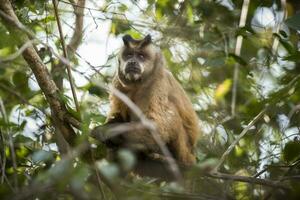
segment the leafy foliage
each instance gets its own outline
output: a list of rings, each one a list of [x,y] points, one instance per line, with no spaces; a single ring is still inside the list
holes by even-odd
[[[229,1],[193,0],[189,1],[151,0],[112,1],[107,0],[101,5],[94,1],[88,1],[84,13],[84,18],[93,24],[97,30],[103,28],[103,24],[109,24],[108,36],[118,41],[125,32],[139,38],[151,32],[157,45],[162,49],[170,70],[183,86],[189,95],[199,116],[202,131],[202,135],[197,148],[198,164],[185,171],[184,183],[172,182],[129,174],[136,161],[131,152],[123,151],[117,152],[118,161],[112,162],[106,159],[108,152],[104,145],[89,137],[90,129],[105,122],[108,105],[108,95],[106,91],[98,87],[97,82],[105,85],[110,82],[117,51],[100,57],[107,58],[105,65],[96,66],[77,52],[71,59],[75,79],[84,79],[86,84],[76,87],[80,98],[81,117],[75,110],[67,83],[61,93],[61,97],[71,115],[82,120],[82,127],[77,133],[76,145],[70,155],[62,155],[57,148],[57,138],[49,106],[32,73],[20,53],[13,59],[8,59],[20,49],[16,40],[9,32],[4,23],[0,23],[0,181],[0,196],[6,199],[75,199],[215,199],[298,199],[300,188],[299,178],[300,162],[299,124],[300,120],[300,64],[299,39],[300,19],[298,1],[287,1],[284,8],[279,1],[250,1],[246,24],[243,28],[238,26],[243,1]],[[52,1],[23,0],[13,2],[15,12],[22,23],[42,41],[52,47],[54,52],[62,53]],[[228,176],[219,177],[209,173],[219,162],[224,153],[253,119],[265,108],[264,113],[232,149],[218,170]],[[64,29],[71,31],[74,16],[73,1],[60,1],[59,10]],[[53,73],[53,67],[61,61],[47,48],[38,43],[35,47],[47,68]],[[244,36],[240,55],[235,55],[237,35]],[[91,145],[92,162],[84,155],[86,139]],[[238,79],[234,80],[234,68],[238,68]],[[66,31],[65,41],[69,42],[70,33]],[[82,42],[87,42],[84,37],[91,33],[85,30]],[[285,21],[282,9],[286,9],[287,17]],[[237,97],[232,111],[234,94]],[[64,81],[67,82],[67,76],[63,76]]]

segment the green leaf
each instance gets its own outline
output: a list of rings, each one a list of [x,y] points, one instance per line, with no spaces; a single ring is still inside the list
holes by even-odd
[[[13,78],[13,83],[14,83],[16,87],[23,86],[29,83],[27,83],[28,80],[27,75],[21,72],[18,71],[14,73]]]
[[[25,94],[26,96],[30,94],[30,89],[28,83],[28,78],[29,78],[26,74],[26,73],[18,71],[14,73],[13,76],[12,80],[14,85],[15,85],[15,89],[21,93],[23,97]]]
[[[292,142],[288,142],[285,146],[283,152],[283,157],[285,161],[290,162],[294,161],[300,157],[300,142],[298,141],[290,141]]]
[[[132,152],[128,150],[124,149],[122,149],[118,151],[118,158],[120,161],[121,166],[123,169],[123,170],[127,171],[131,170],[134,166],[136,162],[135,158]]]
[[[187,9],[187,16],[189,23],[193,24],[192,23],[194,22],[193,18],[194,19],[193,11],[191,6],[189,5],[188,4],[186,11]]]
[[[100,97],[105,96],[107,93],[105,90],[97,86],[91,85],[89,89],[88,90],[90,94],[92,94],[96,95]]]
[[[127,30],[125,33],[125,34],[129,34],[130,35],[134,38],[138,38],[137,39],[142,37],[140,33],[133,29],[129,29],[131,30]]]
[[[122,12],[124,12],[128,10],[128,8],[125,4],[121,4],[118,9]]]
[[[114,35],[122,34],[127,31],[130,30],[131,24],[131,22],[126,20],[118,19],[114,19],[111,25],[111,33],[116,34]]]
[[[99,170],[103,175],[106,178],[111,181],[116,181],[118,179],[120,172],[119,168],[116,164],[108,163],[97,163],[97,166]]]
[[[104,123],[106,119],[106,116],[103,115],[99,113],[96,114],[92,113],[90,115],[90,120],[92,120],[99,123]]]
[[[216,100],[220,100],[224,98],[225,96],[230,90],[232,84],[232,80],[230,79],[225,79],[227,80],[223,80],[225,81],[219,85],[218,86],[215,92],[215,96]]]
[[[4,75],[6,70],[5,68],[1,68],[0,66],[0,75]]]
[[[279,32],[282,37],[287,38],[288,36],[286,32],[282,30],[279,31]]]
[[[21,144],[25,144],[35,142],[30,138],[20,134],[19,134],[14,138],[14,142],[17,144],[20,143]]]
[[[23,158],[27,156],[29,151],[28,148],[27,148],[23,145],[21,145],[20,148],[19,147],[16,151],[15,149],[16,154],[18,157],[19,158]]]
[[[19,128],[19,130],[23,131],[25,126],[26,126],[27,122],[25,119],[20,125]]]
[[[281,45],[291,54],[293,54],[295,51],[295,49],[292,44],[288,41],[282,38],[279,34],[275,33],[274,36],[278,38]]]
[[[229,56],[233,58],[235,61],[244,66],[248,65],[247,64],[247,62],[240,56],[238,56],[234,54],[230,53]]]
[[[161,9],[156,9],[155,14],[155,16],[157,20],[161,20],[161,19],[163,15],[162,13],[163,13]]]
[[[217,57],[212,57],[207,59],[205,63],[206,66],[216,67],[220,67],[224,66],[225,62],[225,57],[223,56],[215,56]]]
[[[48,161],[49,160],[53,160],[54,158],[52,153],[48,151],[41,150],[36,152],[32,155],[32,158],[33,162],[37,163],[42,162]]]
[[[289,55],[284,57],[283,60],[294,61],[295,62],[299,62],[300,60],[300,52],[298,51],[294,52],[293,53]]]
[[[286,19],[285,23],[288,24],[286,25],[293,29],[298,30],[300,30],[300,14],[299,12],[297,13],[293,16],[287,19]]]
[[[83,165],[79,165],[76,169],[71,178],[70,183],[71,181],[71,186],[73,189],[82,190],[86,181],[87,177],[89,176],[90,172],[87,166]]]
[[[201,161],[203,162],[197,164],[197,167],[204,171],[209,171],[214,168],[217,164],[218,163],[218,159],[214,158],[209,158],[204,161]]]

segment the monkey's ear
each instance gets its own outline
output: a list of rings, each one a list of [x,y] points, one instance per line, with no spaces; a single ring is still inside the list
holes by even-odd
[[[150,34],[148,34],[142,41],[141,45],[139,46],[144,47],[146,46],[152,42],[152,39]]]
[[[123,38],[122,38],[125,46],[128,46],[129,45],[129,41],[130,43],[133,39],[130,35],[126,34],[128,35],[123,36]]]

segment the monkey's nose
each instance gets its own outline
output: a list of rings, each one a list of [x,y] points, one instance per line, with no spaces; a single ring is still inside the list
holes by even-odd
[[[134,60],[130,60],[132,61],[129,61],[127,65],[130,66],[137,66],[138,64],[138,62]]]
[[[139,63],[135,61],[132,61],[128,62],[128,63],[126,67],[125,72],[126,73],[141,73],[141,70],[138,64]]]

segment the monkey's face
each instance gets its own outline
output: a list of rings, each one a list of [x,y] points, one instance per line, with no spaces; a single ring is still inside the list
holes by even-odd
[[[155,59],[155,47],[151,43],[151,38],[148,34],[144,39],[140,40],[136,40],[128,35],[123,36],[124,46],[120,52],[119,63],[120,61],[119,70],[119,76],[124,83],[132,83],[141,81],[145,78],[150,74],[154,67]]]

